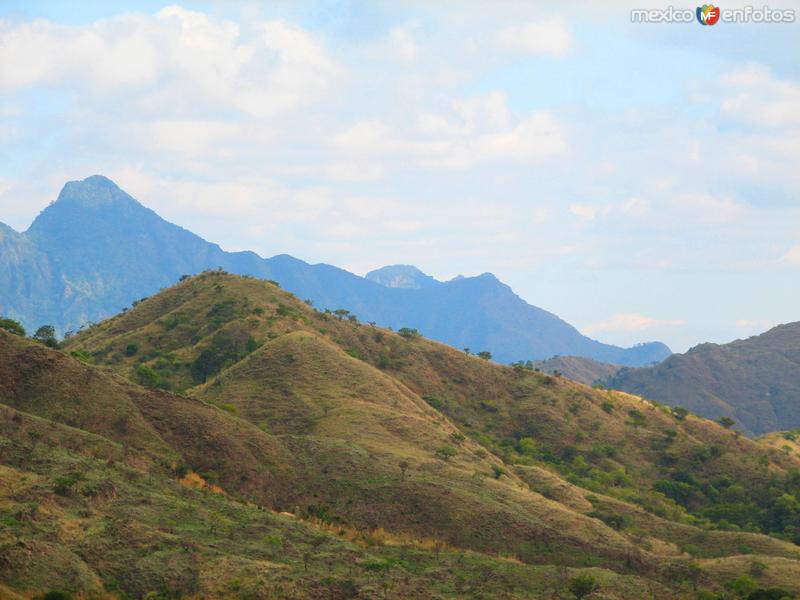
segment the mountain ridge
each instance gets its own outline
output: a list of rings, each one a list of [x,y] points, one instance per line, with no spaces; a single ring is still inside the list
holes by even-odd
[[[492,274],[457,278],[447,282],[437,282],[414,267],[404,266],[403,279],[413,274],[414,287],[390,287],[324,263],[312,265],[285,254],[264,259],[252,252],[227,252],[187,230],[166,221],[101,175],[67,183],[56,200],[39,214],[25,233],[12,235],[7,231],[0,242],[7,248],[0,257],[0,312],[23,322],[29,329],[50,322],[63,332],[112,315],[137,300],[172,284],[182,276],[213,268],[275,280],[289,290],[323,308],[348,310],[363,320],[397,328],[410,327],[457,347],[491,352],[501,363],[570,354],[584,355],[597,360],[635,366],[656,362],[671,353],[665,345],[656,342],[625,349],[591,340],[552,313],[528,304]]]
[[[800,321],[777,326],[761,334],[726,344],[705,343],[694,347],[684,354],[674,354],[657,365],[635,369],[623,368],[602,383],[610,387],[642,395],[672,405],[679,405],[709,418],[733,417],[746,432],[755,434],[800,427]]]

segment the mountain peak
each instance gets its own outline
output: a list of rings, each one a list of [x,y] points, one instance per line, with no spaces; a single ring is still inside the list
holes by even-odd
[[[371,271],[366,274],[365,278],[386,287],[393,288],[419,289],[435,285],[439,282],[434,278],[426,274],[416,267],[412,265],[400,265],[390,265]]]
[[[55,203],[66,203],[75,204],[85,207],[97,207],[121,202],[127,204],[134,203],[138,204],[133,198],[121,189],[110,179],[102,175],[93,175],[82,180],[67,182],[62,189]]]

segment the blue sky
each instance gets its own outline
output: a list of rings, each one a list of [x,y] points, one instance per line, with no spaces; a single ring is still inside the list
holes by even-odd
[[[266,256],[286,252],[312,262],[329,262],[361,274],[385,264],[412,263],[440,279],[492,271],[529,302],[552,311],[596,339],[626,345],[658,338],[680,352],[702,341],[724,342],[758,333],[777,323],[799,320],[800,262],[800,24],[631,24],[630,9],[668,6],[650,0],[640,3],[494,3],[214,2],[0,2],[0,220],[22,231],[67,181],[102,172],[163,216],[231,250],[252,249]],[[800,10],[795,1],[772,7]]]

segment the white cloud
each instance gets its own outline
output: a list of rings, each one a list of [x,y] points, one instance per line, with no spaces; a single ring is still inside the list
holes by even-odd
[[[747,214],[747,206],[727,196],[717,196],[706,193],[687,193],[672,198],[671,202],[676,209],[696,222],[711,224],[723,224],[742,220]]]
[[[758,319],[739,319],[735,321],[735,326],[738,328],[753,331],[757,331],[762,332],[772,328],[779,324],[777,321]]]
[[[624,202],[622,206],[622,212],[627,216],[635,218],[641,218],[647,215],[650,210],[650,203],[647,201],[637,197],[633,197]]]
[[[131,13],[73,26],[15,16],[0,23],[0,138],[5,143],[0,219],[23,229],[66,180],[103,172],[164,216],[230,248],[252,248],[266,254],[284,252],[337,264],[411,262],[438,273],[494,271],[528,299],[561,314],[590,288],[584,273],[592,264],[604,269],[605,286],[595,286],[593,299],[567,317],[592,324],[624,310],[667,316],[692,291],[701,269],[708,286],[723,285],[720,273],[736,275],[758,267],[779,279],[782,266],[796,268],[800,139],[792,113],[798,82],[773,54],[796,55],[796,42],[771,40],[754,55],[775,68],[748,64],[721,77],[702,77],[674,66],[670,47],[637,29],[619,54],[575,51],[617,44],[628,8],[609,19],[593,20],[577,5],[551,7],[561,18],[544,19],[531,3],[510,3],[500,11],[473,4],[455,12],[442,6],[406,4],[387,11],[336,14],[335,22],[301,17],[306,9],[275,2],[240,11],[236,3],[222,10],[204,5],[203,11],[169,7],[153,14]],[[653,337],[693,339],[707,323],[723,323],[728,332],[756,299],[754,290],[742,290],[725,316],[701,304],[680,312],[694,327],[653,329]],[[704,73],[723,73],[735,57],[726,51],[736,32],[719,30],[720,43],[697,54]],[[615,343],[633,343],[641,337],[634,333],[609,334]],[[644,271],[656,271],[664,291],[654,293]],[[755,30],[754,40],[765,41],[770,32]],[[627,308],[619,306],[619,289],[624,289]]]
[[[416,62],[420,55],[420,49],[411,33],[407,28],[397,27],[390,32],[390,47],[393,55],[402,63],[411,64]]]
[[[498,32],[497,39],[501,46],[523,54],[536,55],[549,55],[559,57],[564,56],[569,50],[572,45],[572,36],[560,18],[550,18],[545,20],[529,22],[505,28]]]
[[[686,320],[661,320],[635,313],[615,314],[605,321],[586,326],[580,330],[587,335],[592,335],[605,332],[628,332],[645,330],[660,327],[679,327],[687,324]]]
[[[784,264],[794,266],[800,266],[800,243],[792,247],[783,255],[781,257],[778,262]]]
[[[0,21],[0,65],[0,89],[12,90],[42,84],[60,86],[77,91],[83,95],[98,94],[124,98],[134,94],[139,108],[153,112],[195,113],[204,107],[217,109],[223,106],[261,117],[273,116],[321,101],[321,97],[342,75],[342,69],[328,56],[320,42],[310,33],[295,25],[279,20],[253,22],[244,31],[234,22],[173,6],[152,15],[125,14],[83,26],[62,25],[42,20],[18,24]]]
[[[756,64],[749,64],[722,77],[721,81],[731,91],[721,104],[722,112],[728,117],[759,128],[770,127],[774,128],[791,127],[800,125],[800,87],[797,83],[775,79],[766,67]]]
[[[609,207],[582,204],[572,204],[567,208],[570,213],[581,221],[586,222],[592,221],[599,216],[603,216],[609,213]]]
[[[568,147],[564,131],[554,115],[546,111],[532,112],[523,118],[515,120],[508,111],[505,94],[491,93],[476,97],[454,100],[449,113],[422,113],[417,116],[415,129],[400,131],[387,122],[379,120],[363,121],[348,128],[331,141],[338,151],[357,156],[402,157],[404,162],[425,166],[464,169],[485,163],[502,162],[535,165],[552,158],[565,155]]]

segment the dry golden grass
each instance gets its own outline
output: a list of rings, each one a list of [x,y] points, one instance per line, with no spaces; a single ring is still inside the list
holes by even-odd
[[[199,474],[193,471],[189,471],[186,475],[178,480],[181,485],[189,488],[202,489],[206,489],[214,493],[221,494],[225,493],[222,488],[215,484],[210,484]]]

